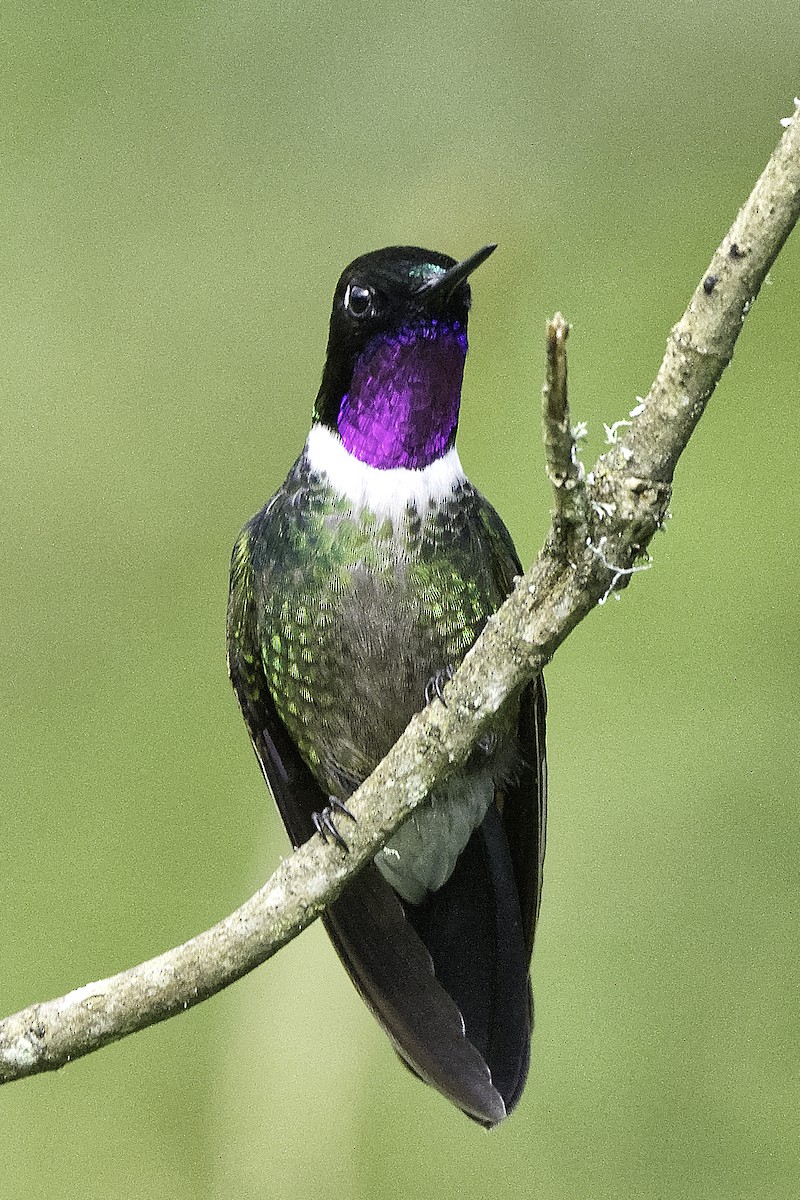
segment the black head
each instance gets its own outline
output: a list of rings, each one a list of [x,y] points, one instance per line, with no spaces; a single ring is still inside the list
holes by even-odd
[[[334,294],[324,374],[313,417],[333,426],[342,396],[347,392],[358,357],[375,338],[406,328],[429,325],[434,318],[460,325],[465,332],[471,300],[468,277],[495,249],[496,245],[487,245],[461,262],[447,255],[417,247],[401,246],[389,247],[360,256],[344,269]]]

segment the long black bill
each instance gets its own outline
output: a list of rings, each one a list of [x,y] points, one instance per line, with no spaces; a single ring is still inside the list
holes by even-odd
[[[489,244],[480,249],[462,261],[456,264],[440,275],[427,279],[419,288],[417,294],[424,297],[426,301],[444,302],[450,297],[457,286],[461,283],[497,249],[497,244]]]

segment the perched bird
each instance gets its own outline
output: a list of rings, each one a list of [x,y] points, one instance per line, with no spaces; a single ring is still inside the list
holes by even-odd
[[[306,444],[280,489],[245,526],[233,550],[228,618],[228,669],[261,768],[295,847],[317,832],[346,846],[347,800],[458,665],[521,571],[510,535],[493,508],[465,477],[455,446],[470,307],[469,276],[496,248],[488,245],[463,261],[415,247],[391,247],[358,257],[343,273],[335,290],[325,365]],[[545,693],[540,679],[509,702],[464,766],[450,773],[324,914],[324,924],[351,979],[410,1069],[483,1126],[499,1123],[519,1100],[528,1072],[532,1013],[529,964],[540,899],[545,837]]]

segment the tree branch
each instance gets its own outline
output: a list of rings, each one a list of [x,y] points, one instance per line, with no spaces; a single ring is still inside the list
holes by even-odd
[[[684,315],[671,332],[663,362],[646,399],[634,409],[626,435],[619,440],[610,426],[612,445],[584,479],[570,431],[566,394],[566,322],[558,314],[548,325],[544,420],[547,467],[555,492],[554,519],[543,551],[486,628],[445,690],[446,705],[438,700],[414,717],[405,733],[372,775],[348,801],[359,820],[348,832],[349,855],[315,837],[284,861],[267,884],[229,917],[186,943],[133,968],[22,1011],[0,1022],[0,1083],[57,1068],[104,1045],[192,1007],[259,965],[313,921],[372,857],[448,769],[463,762],[506,698],[537,675],[578,622],[613,590],[626,585],[666,513],[674,469],[731,355],[742,324],[764,279],[800,214],[800,105],[765,170],[713,258]]]
[[[542,390],[543,402],[543,425],[546,471],[554,492],[551,538],[553,544],[584,546],[588,531],[588,512],[584,468],[578,457],[576,441],[571,429],[567,392],[567,366],[566,343],[570,327],[562,314],[556,313],[546,326],[546,355],[545,382]]]

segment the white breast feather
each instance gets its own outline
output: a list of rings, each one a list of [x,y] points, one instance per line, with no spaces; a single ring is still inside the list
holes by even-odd
[[[466,479],[455,446],[440,458],[422,469],[396,468],[381,469],[362,462],[347,450],[338,434],[321,424],[315,424],[309,433],[306,444],[307,461],[311,470],[324,477],[334,490],[348,499],[356,512],[365,509],[372,512],[380,519],[388,519],[397,524],[411,507],[422,515],[430,505],[435,505],[447,499]]]

